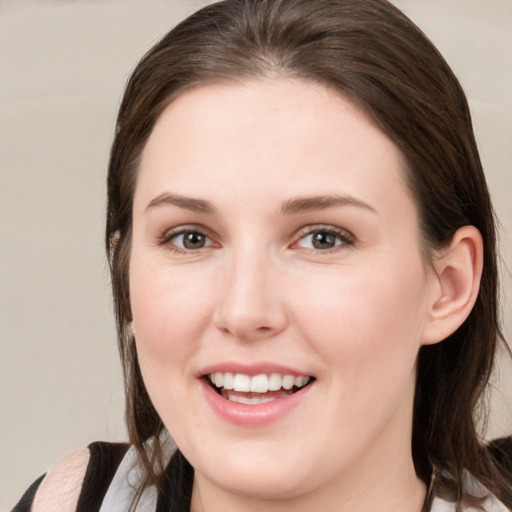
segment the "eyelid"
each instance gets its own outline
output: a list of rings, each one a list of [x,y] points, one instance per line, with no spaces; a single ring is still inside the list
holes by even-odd
[[[305,226],[298,230],[293,237],[293,241],[290,245],[291,248],[297,248],[307,250],[321,254],[325,254],[339,250],[344,247],[354,245],[356,238],[351,232],[346,229],[328,224],[314,224]],[[214,240],[218,237],[203,225],[193,224],[189,225],[182,225],[166,230],[157,240],[158,245],[166,246],[176,252],[184,254],[191,254],[207,248],[217,248],[222,245]],[[316,232],[323,232],[334,235],[340,239],[342,242],[329,249],[320,249],[296,247],[300,240]],[[170,239],[186,233],[197,233],[207,237],[211,244],[197,249],[185,249],[173,244]]]
[[[303,238],[316,232],[324,232],[338,237],[343,242],[329,249],[316,249],[312,248],[310,249],[299,247],[297,248],[307,250],[322,254],[333,252],[339,250],[343,247],[355,245],[356,237],[351,232],[346,229],[327,224],[317,224],[313,225],[309,225],[302,228],[293,236],[294,240],[290,248],[294,248]]]
[[[215,235],[208,229],[201,225],[195,224],[191,224],[189,225],[182,225],[166,230],[162,235],[158,237],[157,244],[160,245],[166,246],[176,252],[184,254],[189,254],[197,252],[203,249],[214,247],[220,247],[220,244],[215,242]],[[196,249],[185,249],[175,245],[171,241],[170,239],[186,233],[196,233],[205,236],[212,244]]]

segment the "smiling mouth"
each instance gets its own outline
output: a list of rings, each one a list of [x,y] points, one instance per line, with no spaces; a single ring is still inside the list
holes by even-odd
[[[265,403],[280,399],[285,398],[299,391],[312,383],[315,379],[310,376],[300,376],[286,375],[278,373],[266,374],[262,374],[254,376],[239,373],[221,372],[217,372],[205,376],[215,391],[224,398],[233,402],[249,405],[253,405]]]

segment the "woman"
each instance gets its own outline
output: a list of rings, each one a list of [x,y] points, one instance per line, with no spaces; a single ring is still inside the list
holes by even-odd
[[[512,503],[506,440],[484,447],[475,426],[478,401],[487,385],[500,333],[497,315],[497,276],[494,217],[473,135],[467,103],[456,78],[434,47],[404,15],[384,0],[227,0],[202,9],[175,28],[144,57],[129,81],[120,110],[109,170],[106,244],[111,268],[121,354],[125,373],[130,446],[96,444],[64,461],[32,489],[25,501],[30,501],[39,483],[32,510],[175,510],[179,511],[256,510],[392,511],[460,510],[475,505],[487,510],[506,510]]]

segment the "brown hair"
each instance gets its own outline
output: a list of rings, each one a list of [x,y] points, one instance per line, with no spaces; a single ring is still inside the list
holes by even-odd
[[[489,489],[509,502],[512,492],[479,437],[476,426],[476,410],[488,382],[500,334],[497,310],[498,279],[494,215],[476,146],[466,98],[454,74],[434,46],[407,17],[385,0],[226,0],[203,8],[178,25],[144,56],[128,82],[120,109],[109,167],[106,241],[111,270],[120,350],[124,368],[127,403],[127,420],[131,442],[138,448],[148,472],[155,480],[160,469],[158,448],[150,461],[142,444],[164,429],[148,395],[139,369],[134,341],[125,327],[131,318],[128,273],[132,219],[132,203],[140,154],[160,113],[176,96],[193,87],[216,82],[256,79],[274,74],[315,81],[336,90],[359,106],[400,149],[408,165],[408,181],[417,201],[426,255],[448,243],[457,229],[465,225],[477,226],[484,238],[484,267],[479,296],[469,317],[457,331],[441,343],[421,348],[418,361],[412,446],[417,474],[427,480],[433,464],[449,470],[438,475],[442,483],[456,490],[459,504],[463,501],[462,472],[466,468]],[[187,462],[180,453],[176,457],[185,468]]]

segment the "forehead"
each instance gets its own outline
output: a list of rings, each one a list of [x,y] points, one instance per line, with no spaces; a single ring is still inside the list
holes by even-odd
[[[142,155],[136,194],[150,200],[152,195],[168,191],[189,195],[191,185],[197,195],[208,195],[220,201],[229,196],[270,198],[280,194],[309,195],[337,192],[357,195],[368,202],[408,194],[404,178],[405,167],[401,153],[386,135],[373,125],[358,108],[339,93],[318,84],[295,79],[278,78],[244,83],[206,85],[186,92],[173,101],[159,117]]]

